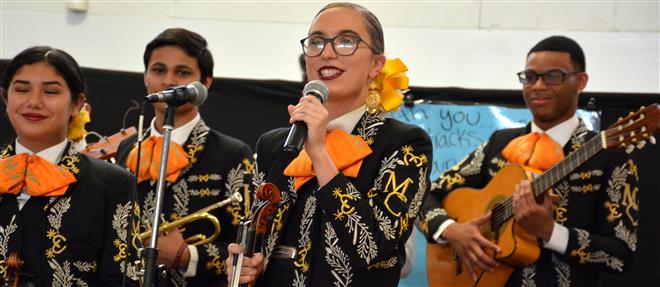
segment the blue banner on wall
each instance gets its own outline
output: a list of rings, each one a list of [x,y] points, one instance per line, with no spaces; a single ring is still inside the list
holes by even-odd
[[[436,180],[440,173],[458,163],[468,154],[489,138],[494,131],[498,129],[520,127],[526,125],[531,119],[531,114],[527,108],[512,108],[488,105],[458,105],[446,103],[420,103],[411,108],[401,107],[398,111],[390,113],[393,117],[399,120],[422,127],[429,135],[433,144],[433,162],[431,180]],[[426,267],[426,240],[422,234],[417,232],[415,243],[416,250],[412,271],[406,278],[401,280],[399,286],[407,287],[428,286]],[[578,115],[591,130],[600,130],[600,120],[598,112],[578,110]]]
[[[488,139],[491,134],[497,129],[520,127],[526,125],[531,119],[531,114],[527,108],[512,108],[488,105],[463,105],[428,103],[420,103],[411,108],[402,107],[398,111],[390,113],[393,117],[399,120],[422,127],[429,135],[433,144],[433,152],[434,156],[431,179],[437,178],[441,172],[460,162],[466,155]],[[578,110],[578,116],[583,119],[588,128],[592,130],[598,130],[600,121],[597,112]]]

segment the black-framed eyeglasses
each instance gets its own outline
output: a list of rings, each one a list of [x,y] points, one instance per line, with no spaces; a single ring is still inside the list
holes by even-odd
[[[341,34],[331,38],[326,38],[316,35],[310,36],[300,40],[304,54],[310,57],[315,57],[321,55],[328,42],[332,43],[332,47],[335,53],[342,56],[349,56],[355,54],[361,41],[363,43],[372,50],[374,49],[365,41],[356,35],[345,34]]]
[[[544,83],[547,85],[557,85],[562,84],[567,75],[576,74],[582,72],[580,71],[565,72],[560,70],[551,70],[544,73],[538,73],[532,70],[526,70],[517,73],[518,78],[521,84],[535,84],[539,78],[542,78]]]

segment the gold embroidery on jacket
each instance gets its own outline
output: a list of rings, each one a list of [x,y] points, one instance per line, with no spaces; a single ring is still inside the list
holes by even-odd
[[[71,198],[67,197],[60,200],[50,209],[50,213],[47,217],[49,223],[51,228],[47,232],[47,236],[51,241],[51,247],[46,250],[45,255],[50,259],[54,258],[56,254],[61,254],[66,248],[67,238],[59,233],[59,229],[61,228],[63,215],[69,210],[71,206],[70,202]]]
[[[275,229],[276,231],[280,231],[282,229],[283,225],[282,221],[283,217],[284,214],[288,211],[289,207],[289,203],[286,203],[281,207],[276,210],[276,214],[273,220],[274,226],[275,224]]]
[[[220,275],[224,273],[225,269],[225,262],[222,258],[218,247],[212,244],[205,244],[204,247],[206,248],[207,254],[212,258],[206,264],[206,270],[212,270],[215,275]]]
[[[0,255],[2,259],[0,262],[0,279],[5,278],[7,274],[6,265],[6,260],[8,256],[9,249],[8,245],[9,245],[10,236],[16,231],[18,226],[15,222],[16,215],[12,215],[12,217],[8,225],[0,228]]]
[[[76,155],[67,155],[62,158],[62,159],[59,165],[74,174],[78,174],[80,171],[78,167],[77,168],[76,163],[79,163],[80,161],[79,157]]]
[[[312,244],[311,237],[311,227],[314,221],[314,216],[316,209],[316,197],[313,195],[308,197],[305,203],[299,234],[297,252],[294,264],[295,267],[294,272],[295,277],[293,282],[295,286],[305,286],[309,283],[306,282],[307,278],[306,274],[309,270],[309,263],[307,260],[308,253],[311,249]]]
[[[627,208],[625,210],[629,220],[634,226],[638,226],[637,216],[639,209],[637,201],[637,195],[639,190],[637,186],[631,189],[630,184],[625,183],[623,198],[622,204]]]
[[[608,222],[612,222],[617,219],[621,217],[623,215],[618,211],[619,207],[619,204],[610,202],[611,201],[607,201],[604,203],[604,207],[607,209],[608,209],[609,214],[607,218]]]
[[[252,175],[254,172],[255,167],[255,163],[253,163],[246,158],[241,161],[244,167],[243,192],[243,203],[244,209],[243,213],[246,217],[249,216],[251,206],[252,190],[250,187],[252,183]],[[245,176],[247,176],[249,180],[245,180]],[[236,205],[241,206],[237,202]]]
[[[309,265],[306,260],[307,255],[311,248],[312,242],[308,240],[304,247],[298,250],[298,259],[294,261],[294,266],[301,268],[302,272],[306,273],[309,269]]]
[[[450,191],[454,186],[455,185],[461,185],[465,183],[465,179],[464,178],[461,174],[457,173],[453,174],[453,176],[450,174],[445,174],[443,173],[440,178],[440,185],[445,187],[444,188]]]
[[[395,171],[389,170],[388,169],[389,177],[384,190],[385,193],[388,193],[384,201],[384,203],[388,211],[394,216],[401,217],[401,212],[396,212],[391,208],[390,204],[390,200],[392,196],[394,196],[404,203],[407,203],[408,200],[405,194],[410,184],[415,182],[413,180],[407,177],[401,184],[397,184],[396,174]]]
[[[582,171],[578,173],[574,173],[569,176],[570,180],[587,180],[597,176],[602,176],[603,174],[602,170],[594,169],[596,170]]]
[[[371,188],[367,193],[367,198],[371,198],[369,199],[376,197],[378,194],[378,189],[375,187]]]
[[[397,265],[398,260],[396,256],[395,256],[385,260],[381,261],[371,265],[367,266],[367,270],[383,269],[387,269],[392,268]]]
[[[362,116],[365,117],[359,121],[357,129],[358,135],[362,137],[369,146],[373,145],[374,141],[374,136],[378,133],[378,128],[384,124],[385,118],[383,113],[377,112],[379,113],[373,114],[366,113]]]
[[[335,220],[340,220],[347,216],[355,213],[355,208],[349,204],[349,200],[356,200],[351,194],[345,193],[343,194],[341,188],[335,188],[332,192],[334,197],[339,199],[340,203],[340,207],[333,215],[335,216]]]
[[[234,202],[226,208],[227,213],[232,216],[232,225],[237,226],[243,217],[249,212],[250,186],[249,180],[251,172],[245,164],[250,162],[246,159],[243,159],[241,163],[239,163],[227,173],[227,179],[225,183],[225,191],[224,196],[228,198],[235,193],[241,194],[244,200],[245,208],[242,207],[240,203]]]
[[[592,263],[603,263],[609,267],[618,271],[622,271],[623,264],[624,264],[622,260],[607,253],[601,250],[601,251],[590,252],[586,250],[590,245],[591,242],[587,231],[581,229],[575,228],[576,233],[577,231],[578,242],[579,248],[571,251],[570,254],[573,257],[578,257],[581,264]]]
[[[195,164],[197,161],[197,153],[204,150],[204,146],[203,145],[193,144],[189,144],[185,147],[187,147],[186,156],[188,158],[189,162],[190,165]]]
[[[572,186],[571,189],[574,192],[587,193],[596,191],[600,190],[600,184],[594,184],[588,183],[590,184],[585,184],[581,186]]]
[[[428,160],[425,154],[418,155],[414,155],[413,153],[414,149],[409,145],[404,146],[400,149],[403,151],[403,160],[405,165],[408,166],[411,162],[415,167],[420,167],[425,164]]]
[[[627,162],[628,165],[630,170],[629,173],[629,174],[634,176],[637,180],[638,178],[638,171],[637,166],[633,160],[629,159]]]
[[[504,167],[505,166],[507,162],[505,160],[497,158],[494,158],[496,162],[496,166],[500,169]]]
[[[554,209],[553,209],[555,221],[560,224],[565,222],[567,220],[566,215],[568,211],[567,209],[569,198],[568,193],[569,195],[569,185],[567,181],[563,181],[559,184],[553,188],[554,193],[559,197],[559,200],[555,202]]]
[[[127,232],[127,228],[129,224],[129,219],[132,208],[131,209],[131,204],[132,203],[128,202],[124,204],[118,204],[113,216],[112,226],[116,233],[118,238],[113,241],[113,245],[117,248],[117,254],[112,257],[115,262],[119,262],[124,259],[127,255],[127,243],[128,237]]]

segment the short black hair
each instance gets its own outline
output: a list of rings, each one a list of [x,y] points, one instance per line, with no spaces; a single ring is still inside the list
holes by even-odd
[[[187,55],[196,59],[201,73],[201,82],[205,82],[207,77],[213,77],[213,73],[214,61],[211,53],[207,48],[207,40],[200,35],[194,32],[181,28],[169,28],[159,34],[151,41],[147,44],[143,58],[146,71],[152,54],[155,49],[165,46],[176,46],[184,50]]]
[[[537,43],[527,54],[528,58],[531,53],[543,51],[551,51],[568,53],[570,56],[571,62],[577,71],[586,72],[586,65],[584,53],[582,49],[578,43],[574,40],[565,36],[555,35],[546,38]]]
[[[78,64],[72,56],[64,51],[47,46],[35,46],[24,50],[14,57],[8,64],[1,78],[0,85],[5,94],[8,92],[10,84],[18,70],[25,65],[29,65],[41,62],[45,62],[52,66],[58,74],[64,78],[70,90],[72,101],[74,102],[78,100],[80,94],[86,94],[87,86],[82,71]]]

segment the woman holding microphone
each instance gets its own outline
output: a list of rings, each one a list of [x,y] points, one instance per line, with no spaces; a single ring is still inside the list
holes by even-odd
[[[413,230],[413,222],[427,193],[432,156],[432,146],[428,135],[420,128],[386,117],[386,112],[401,105],[402,95],[394,90],[407,88],[404,65],[398,60],[387,60],[384,55],[384,40],[381,26],[377,18],[364,7],[350,3],[335,3],[324,6],[314,18],[308,34],[301,42],[305,56],[308,80],[322,80],[330,91],[324,104],[313,96],[303,96],[297,105],[288,107],[290,123],[305,122],[308,131],[303,150],[289,163],[277,163],[277,155],[281,150],[290,129],[286,128],[266,132],[259,140],[256,147],[258,169],[255,178],[271,179],[282,192],[282,202],[274,214],[255,256],[243,259],[240,282],[255,282],[261,286],[398,286],[401,266],[405,263],[405,242]],[[230,254],[239,253],[238,245],[232,244],[228,248]],[[227,261],[229,273],[233,264],[231,255]]]

